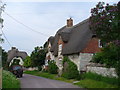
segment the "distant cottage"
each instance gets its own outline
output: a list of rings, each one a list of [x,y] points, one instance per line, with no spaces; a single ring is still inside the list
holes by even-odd
[[[95,36],[97,35],[93,34],[89,27],[89,19],[87,19],[81,22],[76,25],[73,26],[73,20],[71,18],[67,20],[67,25],[58,30],[55,36],[53,37],[52,35],[48,40],[48,53],[46,55],[46,60],[45,64],[47,68],[48,62],[50,60],[55,60],[56,63],[59,68],[59,70],[62,70],[63,66],[62,67],[62,62],[63,56],[68,56],[70,60],[76,64],[78,68],[79,72],[86,71],[86,66],[92,58],[93,54],[99,52],[100,52],[100,40]]]
[[[19,50],[14,47],[12,47],[12,49],[8,51],[8,56],[7,61],[9,65],[10,66],[13,62],[15,60],[20,60],[19,64],[22,65],[23,65],[24,62],[22,61],[28,56],[26,52],[19,51]]]

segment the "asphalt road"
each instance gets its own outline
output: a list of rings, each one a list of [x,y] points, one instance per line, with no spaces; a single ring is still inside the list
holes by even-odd
[[[21,86],[21,88],[80,88],[78,86],[72,85],[72,84],[60,81],[49,79],[41,77],[31,75],[27,74],[24,74],[22,78],[20,78]]]

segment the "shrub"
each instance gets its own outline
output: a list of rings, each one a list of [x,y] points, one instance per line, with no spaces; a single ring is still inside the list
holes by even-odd
[[[118,41],[116,45],[114,41],[114,43],[110,43],[110,44],[103,48],[102,52],[98,53],[94,56],[92,61],[98,63],[106,64],[104,65],[109,68],[110,67],[112,67],[116,69],[116,73],[117,73],[119,81],[118,79],[119,83],[118,84],[120,87],[120,68],[119,70],[120,66],[120,56],[119,58],[120,52],[120,46]]]
[[[118,84],[118,79],[114,77],[113,78],[107,77],[101,75],[95,74],[97,73],[87,72],[89,73],[85,73],[81,76],[85,79],[90,79],[98,81],[100,81],[111,84],[116,85]]]
[[[42,66],[38,66],[38,70],[41,71],[42,70]]]
[[[75,65],[72,61],[70,61],[68,57],[64,57],[63,62],[63,72],[62,76],[68,79],[78,79],[79,77],[79,71],[77,69],[76,63]]]
[[[55,60],[53,60],[49,62],[48,71],[49,73],[53,74],[57,74],[58,72],[58,68],[55,62],[53,61]]]
[[[2,80],[2,84],[3,90],[5,88],[20,88],[20,82],[19,81],[11,72],[3,70]],[[16,89],[16,90],[17,90],[18,89]]]

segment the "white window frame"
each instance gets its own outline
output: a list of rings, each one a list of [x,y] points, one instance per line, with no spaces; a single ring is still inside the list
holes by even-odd
[[[98,47],[102,48],[101,41],[99,38],[98,43]]]
[[[59,47],[59,51],[62,51],[62,44],[60,44]]]

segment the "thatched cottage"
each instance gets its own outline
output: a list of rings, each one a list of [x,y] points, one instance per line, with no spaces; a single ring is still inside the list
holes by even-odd
[[[8,55],[7,62],[9,65],[10,66],[13,62],[15,60],[20,60],[19,64],[22,65],[24,64],[24,61],[23,60],[28,56],[26,52],[20,51],[14,47],[12,47],[12,49],[8,51]]]
[[[76,64],[78,68],[79,71],[86,71],[86,66],[92,58],[93,54],[94,54],[100,51],[101,46],[100,45],[100,40],[95,36],[97,35],[93,34],[89,27],[89,19],[87,19],[81,22],[76,25],[73,25],[73,21],[71,18],[67,20],[67,25],[66,25],[58,30],[56,34],[54,35],[56,36],[51,36],[48,40],[48,53],[46,55],[46,65],[45,63],[46,67],[48,65],[48,61],[51,60],[55,60],[56,63],[60,70],[62,70],[63,66],[62,65],[63,56],[68,56],[70,60]]]

